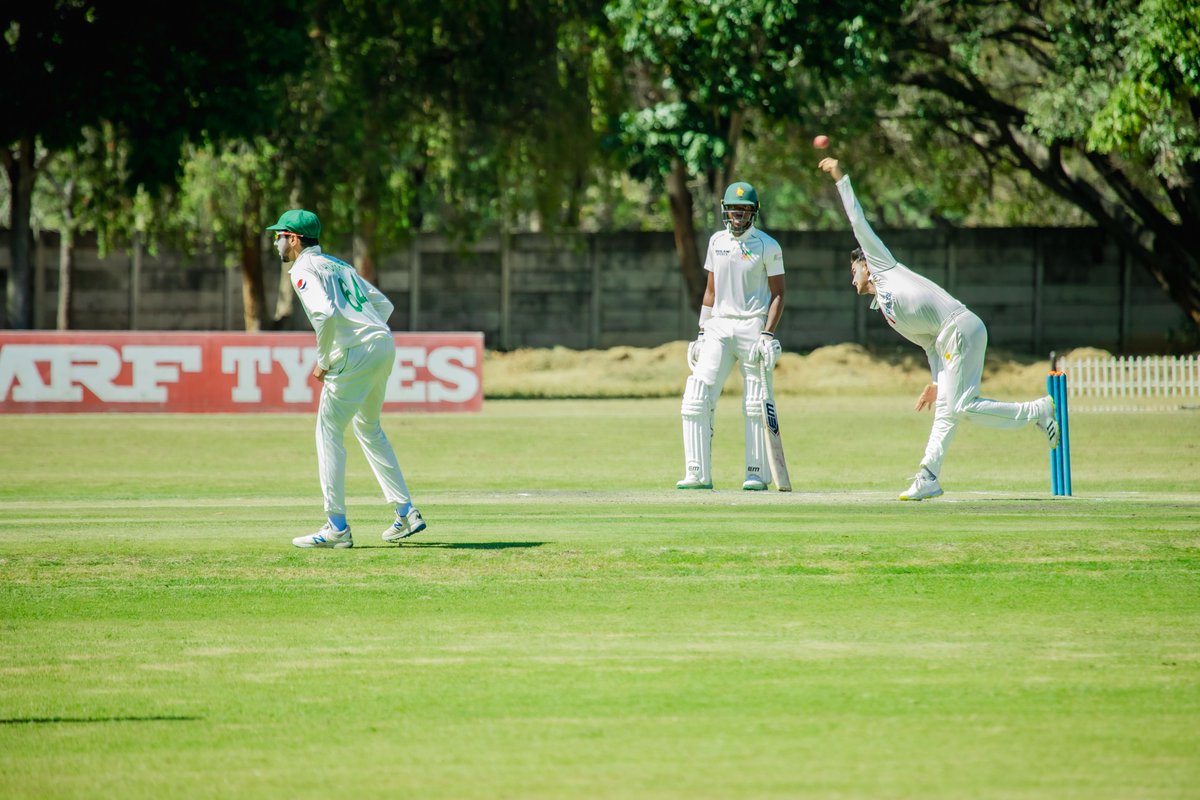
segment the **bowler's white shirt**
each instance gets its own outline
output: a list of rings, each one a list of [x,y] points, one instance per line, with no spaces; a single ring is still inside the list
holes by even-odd
[[[855,195],[848,175],[844,175],[836,184],[855,236],[867,259],[876,293],[871,307],[879,309],[890,326],[903,336],[927,351],[935,377],[938,371],[935,343],[944,325],[954,316],[965,309],[964,305],[935,283],[899,263],[871,228]]]
[[[319,367],[325,370],[337,368],[346,350],[375,338],[392,335],[387,321],[395,307],[386,296],[358,274],[352,265],[323,253],[319,245],[314,245],[303,250],[289,271],[289,278],[316,333]]]
[[[740,236],[735,236],[726,230],[715,233],[710,239],[706,256],[705,269],[713,274],[715,294],[712,313],[714,317],[746,319],[766,316],[770,306],[771,296],[768,277],[785,274],[781,247],[773,238],[752,226]]]

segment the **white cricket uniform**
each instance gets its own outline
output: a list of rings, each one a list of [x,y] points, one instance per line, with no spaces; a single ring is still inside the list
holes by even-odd
[[[305,247],[289,271],[289,278],[317,335],[317,365],[326,371],[319,404],[316,433],[319,474],[326,514],[346,515],[345,488],[346,452],[343,439],[347,425],[353,420],[354,432],[387,500],[398,506],[411,502],[409,491],[395,455],[379,420],[387,383],[395,361],[395,342],[387,321],[395,308],[385,295],[358,274],[352,265],[323,253],[319,246]]]
[[[886,322],[900,334],[925,350],[937,392],[933,425],[922,463],[935,477],[939,476],[946,451],[962,418],[993,428],[1017,428],[1036,421],[1039,416],[1038,402],[1003,402],[980,397],[982,375],[987,345],[987,333],[983,322],[964,305],[938,285],[899,263],[871,228],[854,193],[849,176],[845,175],[836,184],[855,236],[866,257],[876,291],[870,308],[880,310]]]
[[[766,322],[771,300],[769,277],[783,275],[785,271],[781,246],[774,239],[753,226],[738,237],[726,230],[715,233],[709,240],[704,269],[712,274],[715,293],[711,317],[705,322],[703,339],[696,365],[686,385],[681,411],[683,417],[685,468],[688,475],[711,484],[711,449],[712,423],[716,402],[736,359],[740,364],[744,387],[744,403],[746,458],[746,477],[756,476],[769,484],[770,476],[765,463],[764,430],[760,404],[764,390],[757,362],[752,357]]]

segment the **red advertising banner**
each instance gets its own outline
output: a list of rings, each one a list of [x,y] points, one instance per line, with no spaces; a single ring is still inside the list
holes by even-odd
[[[321,386],[311,375],[316,362],[315,338],[309,333],[58,332],[0,332],[0,412],[93,412],[110,411],[203,413],[252,412],[316,412]],[[384,411],[472,412],[482,409],[483,334],[478,332],[396,333],[396,360],[387,391]]]

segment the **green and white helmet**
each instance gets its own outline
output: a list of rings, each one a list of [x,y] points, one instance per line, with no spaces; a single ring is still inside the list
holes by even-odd
[[[722,219],[728,231],[735,236],[743,234],[754,224],[759,212],[759,203],[756,190],[751,184],[744,182],[734,182],[726,189],[722,202]]]

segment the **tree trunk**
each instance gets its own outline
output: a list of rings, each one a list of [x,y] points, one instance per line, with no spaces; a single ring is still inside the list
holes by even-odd
[[[73,326],[72,312],[73,304],[74,230],[67,225],[60,234],[59,253],[59,282],[56,315],[56,329],[62,331],[71,330]]]
[[[673,160],[671,172],[665,177],[673,225],[676,250],[691,305],[698,314],[707,283],[696,245],[696,234],[694,216],[694,203],[688,184],[688,175],[684,164],[678,160]]]
[[[378,286],[378,278],[374,254],[376,249],[381,197],[386,192],[387,180],[380,165],[386,160],[380,145],[380,121],[378,115],[369,112],[362,118],[361,177],[356,186],[356,210],[353,234],[352,261],[358,274],[371,284]]]
[[[1200,261],[1195,250],[1187,248],[1183,242],[1172,237],[1168,244],[1156,239],[1153,256],[1145,256],[1139,252],[1134,252],[1134,257],[1141,262],[1176,304],[1181,308],[1200,332]],[[1200,225],[1200,219],[1192,223]]]
[[[256,227],[246,225],[242,227],[241,246],[241,266],[244,328],[248,332],[260,332],[265,328],[266,308],[263,269],[263,253],[261,245],[261,231]],[[247,220],[256,219],[261,205],[261,193],[257,183],[252,182],[243,218]]]
[[[737,180],[736,173],[737,155],[744,126],[745,112],[739,109],[735,109],[730,114],[725,126],[728,154],[720,166],[710,171],[708,180],[711,193],[715,201],[715,208],[718,220],[720,220],[721,201],[725,190],[729,185]],[[740,179],[757,186],[756,179],[744,178]]]
[[[6,326],[13,329],[31,329],[33,324],[33,278],[31,218],[33,188],[36,176],[33,139],[24,139],[18,144],[16,154],[5,147],[3,158],[10,185],[10,245],[11,265],[8,275],[6,291]]]
[[[243,230],[241,253],[241,267],[244,327],[247,332],[260,332],[264,329],[265,309],[265,296],[260,232]]]
[[[276,330],[286,330],[291,329],[294,310],[295,294],[290,282],[289,271],[290,265],[281,261],[278,287],[272,328]]]
[[[1040,143],[1024,134],[1029,125],[1028,111],[979,82],[967,82],[949,66],[948,51],[934,50],[943,60],[933,67],[909,72],[900,82],[951,100],[964,111],[941,118],[942,127],[958,136],[968,135],[982,152],[1011,155],[1011,165],[1030,174],[1035,180],[1085,212],[1127,248],[1137,264],[1151,276],[1200,331],[1200,260],[1197,256],[1200,197],[1194,181],[1177,188],[1164,186],[1165,199],[1173,204],[1179,223],[1162,211],[1160,199],[1147,188],[1146,176],[1153,174],[1151,165],[1090,152],[1086,144],[1073,138]],[[1091,164],[1091,170],[1079,169],[1080,159]]]
[[[423,199],[426,194],[425,189],[428,167],[424,161],[409,166],[409,182],[412,200],[407,207],[409,233],[414,237],[420,234],[423,223],[424,216]]]
[[[63,331],[72,329],[73,279],[74,255],[74,238],[76,222],[73,212],[74,197],[77,184],[75,178],[68,178],[60,187],[62,206],[63,225],[60,231],[59,254],[59,286],[56,311],[56,328]]]
[[[1194,187],[1181,189],[1186,199],[1180,211],[1184,224],[1178,224],[1159,209],[1152,197],[1136,188],[1137,182],[1117,164],[1095,161],[1095,178],[1089,179],[1068,169],[1064,148],[1052,147],[1044,165],[1011,134],[1002,142],[1015,155],[1018,164],[1044,185],[1086,212],[1127,248],[1136,263],[1147,271],[1200,332],[1200,260],[1197,256],[1199,218],[1187,219]]]
[[[373,253],[377,227],[377,218],[370,201],[366,201],[365,208],[360,206],[360,216],[354,238],[354,265],[357,272],[366,280],[374,285],[378,286],[378,277]]]
[[[64,331],[73,329],[73,278],[74,256],[74,230],[69,226],[65,226],[60,235],[59,258],[59,282],[56,317],[56,330]]]

